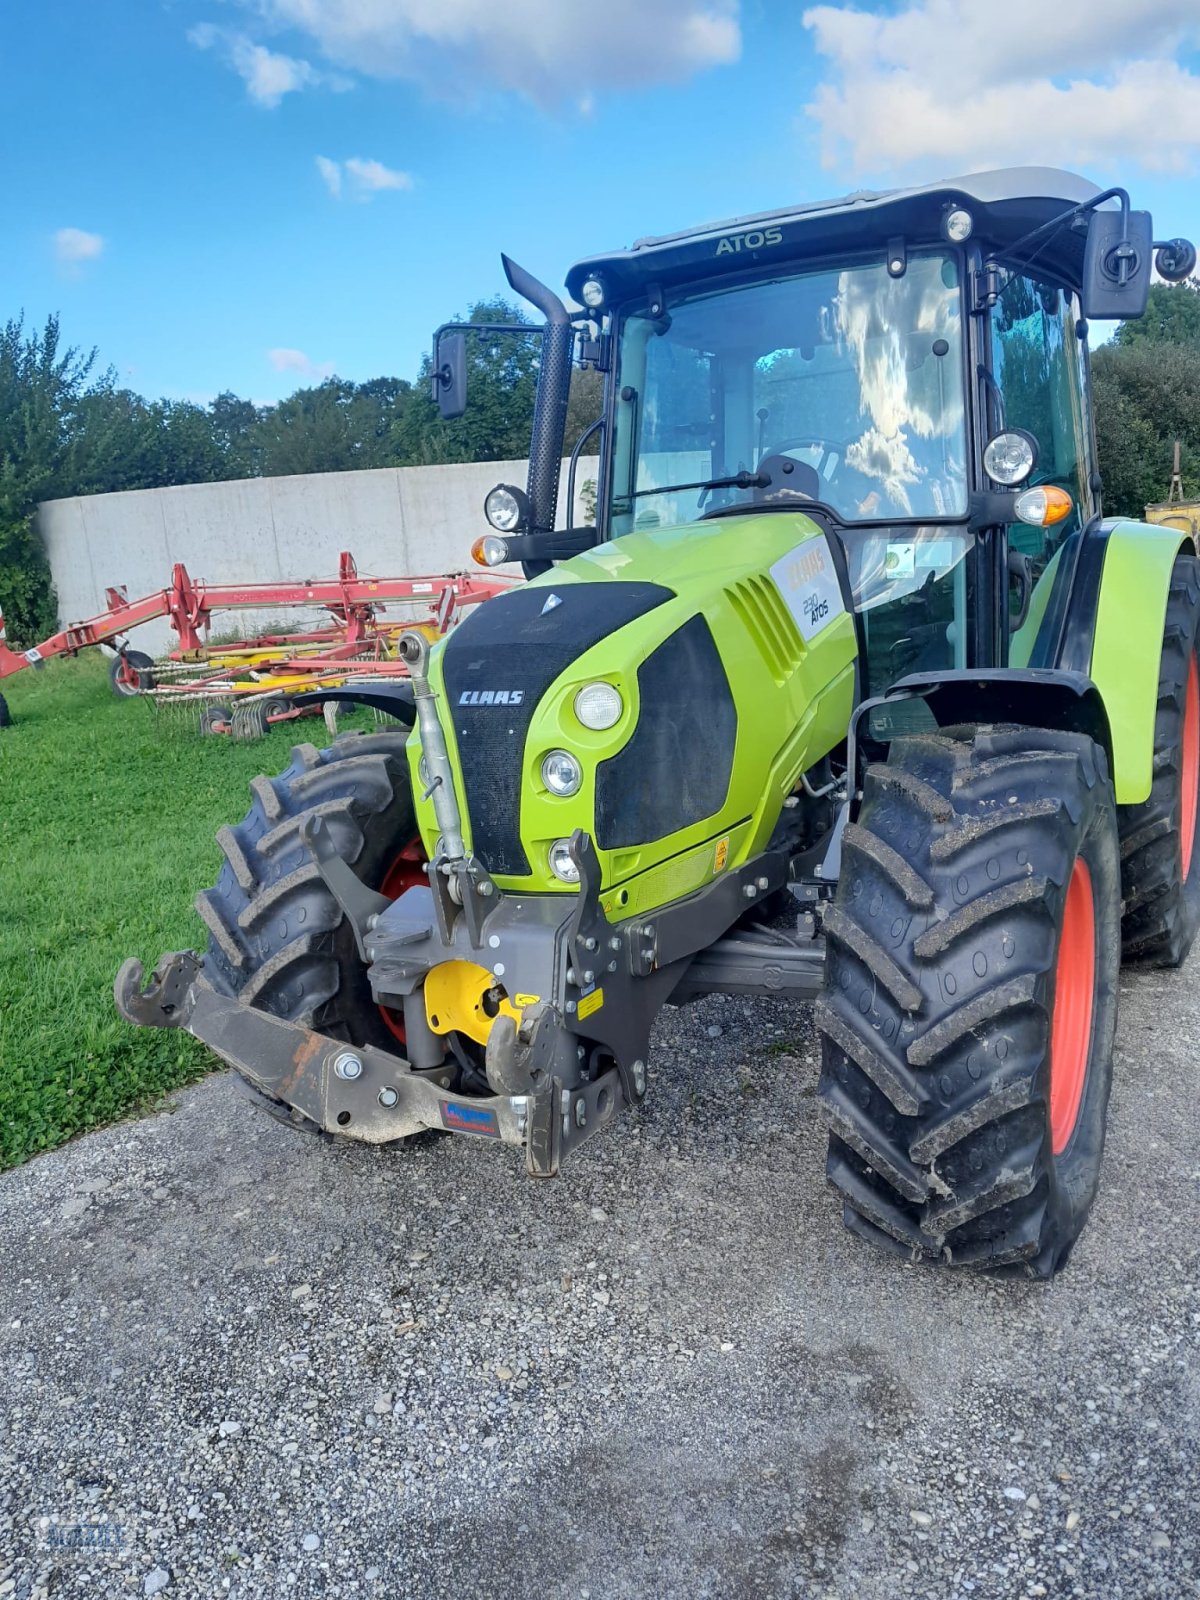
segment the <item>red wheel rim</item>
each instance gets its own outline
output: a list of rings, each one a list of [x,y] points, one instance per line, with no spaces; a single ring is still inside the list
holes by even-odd
[[[1050,1123],[1053,1154],[1057,1156],[1066,1148],[1074,1131],[1085,1084],[1092,1035],[1096,956],[1095,905],[1090,871],[1082,858],[1077,858],[1068,887],[1056,965],[1055,998],[1051,1030]]]
[[[393,901],[411,887],[427,883],[425,852],[419,835],[411,841],[398,853],[382,879],[379,892]],[[379,1006],[379,1012],[388,1030],[402,1046],[406,1044],[406,1033],[402,1014],[384,1006]]]
[[[1198,672],[1195,654],[1190,659],[1186,690],[1181,757],[1181,815],[1180,820],[1181,874],[1185,882],[1189,875],[1195,841],[1198,801],[1200,794],[1200,676]]]

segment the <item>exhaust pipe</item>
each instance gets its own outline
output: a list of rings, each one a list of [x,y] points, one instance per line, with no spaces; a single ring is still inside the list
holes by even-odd
[[[546,317],[534,411],[527,486],[534,533],[551,533],[555,529],[570,381],[573,334],[569,316],[559,296],[502,253],[502,265],[511,288]],[[538,569],[543,571],[551,563],[537,563]]]

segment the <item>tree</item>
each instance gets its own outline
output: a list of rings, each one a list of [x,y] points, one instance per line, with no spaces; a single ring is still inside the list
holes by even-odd
[[[1146,313],[1140,318],[1124,322],[1116,329],[1115,342],[1118,346],[1131,348],[1146,344],[1200,345],[1200,278],[1192,278],[1176,285],[1162,283],[1151,285]]]
[[[511,459],[528,455],[540,345],[537,324],[503,298],[473,304],[465,320],[472,322],[513,322],[529,326],[531,336],[478,334],[468,336],[467,367],[468,409],[463,417],[444,423],[431,394],[431,359],[425,357],[407,405],[400,411],[390,437],[395,461],[400,465]]]
[[[234,479],[261,475],[261,445],[257,436],[263,412],[251,402],[241,399],[229,391],[224,391],[211,402],[208,409],[212,436],[222,454],[224,477]]]
[[[1099,462],[1104,486],[1105,513],[1141,518],[1146,505],[1164,500],[1169,486],[1175,440],[1181,443],[1181,464],[1185,498],[1200,497],[1200,280],[1192,279],[1180,285],[1152,285],[1146,317],[1121,323],[1113,341],[1095,351],[1092,362]]]
[[[7,322],[0,333],[0,602],[12,640],[30,643],[54,626],[55,612],[48,564],[32,523],[37,502],[63,492],[62,474],[78,408],[88,389],[88,380],[96,359],[96,351],[85,352],[73,346],[62,348],[58,318],[50,315],[41,331],[26,332],[23,314]]]

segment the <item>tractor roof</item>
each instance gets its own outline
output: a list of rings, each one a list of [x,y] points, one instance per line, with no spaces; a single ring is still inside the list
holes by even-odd
[[[1055,216],[1100,194],[1098,187],[1080,176],[1053,168],[1020,167],[973,174],[907,189],[856,192],[842,197],[738,217],[673,234],[638,239],[631,249],[590,257],[572,267],[565,282],[575,299],[588,274],[599,273],[608,285],[610,299],[619,300],[645,286],[720,276],[761,263],[773,264],[798,257],[813,259],[880,246],[896,236],[923,243],[938,238],[942,212],[950,202],[965,206],[976,219],[975,235],[1000,250]],[[1038,248],[1038,263],[1077,283],[1083,260],[1084,236],[1082,230],[1063,229]]]

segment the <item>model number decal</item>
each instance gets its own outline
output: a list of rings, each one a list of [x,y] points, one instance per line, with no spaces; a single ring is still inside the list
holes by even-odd
[[[846,611],[835,566],[825,535],[806,540],[775,563],[769,571],[798,626],[803,639],[807,642],[830,623]]]
[[[781,244],[783,240],[782,230],[776,226],[760,230],[755,230],[739,235],[726,236],[720,239],[715,252],[717,256],[742,252],[743,250],[752,251]]]

